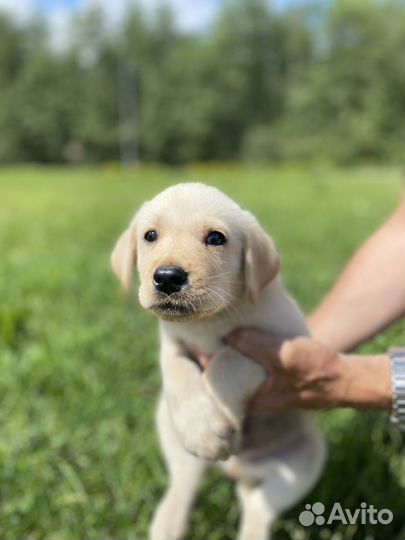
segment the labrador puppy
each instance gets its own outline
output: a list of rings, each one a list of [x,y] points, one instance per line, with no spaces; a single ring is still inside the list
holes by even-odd
[[[266,378],[264,370],[255,362],[223,344],[223,337],[239,326],[253,326],[277,335],[293,337],[309,335],[304,318],[295,302],[285,293],[279,273],[279,256],[271,240],[254,217],[217,189],[198,183],[186,183],[170,187],[142,206],[117,242],[112,254],[112,267],[126,290],[130,288],[134,266],[138,268],[140,278],[139,297],[141,305],[155,314],[160,320],[161,353],[160,358],[163,387],[157,413],[157,427],[170,478],[170,484],[153,517],[150,532],[150,540],[175,540],[183,538],[186,532],[189,513],[204,471],[212,462],[218,462],[236,482],[242,513],[238,539],[243,540],[264,540],[269,537],[271,524],[282,511],[297,503],[312,487],[320,476],[326,456],[324,441],[314,425],[312,414],[304,411],[287,411],[259,416],[249,416],[246,409],[247,402]],[[204,372],[192,356],[196,349],[212,357]]]

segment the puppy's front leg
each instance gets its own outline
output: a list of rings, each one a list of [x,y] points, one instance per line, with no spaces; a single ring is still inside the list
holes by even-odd
[[[211,394],[228,416],[232,419],[233,423],[240,429],[246,412],[246,407],[248,401],[266,379],[266,372],[260,365],[231,348],[224,346],[219,349],[212,358],[203,376],[207,391]]]
[[[180,347],[166,337],[162,342],[161,364],[163,379],[164,394],[172,421],[180,441],[186,450],[201,458],[212,460],[226,459],[233,453],[237,453],[239,441],[239,426],[214,397],[207,390],[201,370],[195,363],[181,353]]]

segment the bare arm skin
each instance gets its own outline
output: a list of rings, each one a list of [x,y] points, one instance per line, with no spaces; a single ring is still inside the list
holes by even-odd
[[[317,340],[326,344],[339,351],[349,351],[389,325],[403,315],[405,306],[405,266],[404,233],[405,197],[397,210],[355,253],[328,294],[307,320],[312,336]]]

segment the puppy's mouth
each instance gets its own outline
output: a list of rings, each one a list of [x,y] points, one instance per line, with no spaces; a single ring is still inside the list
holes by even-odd
[[[228,308],[227,302],[219,302],[217,296],[210,295],[210,290],[205,287],[201,287],[197,289],[176,292],[170,295],[163,294],[155,291],[153,300],[148,307],[161,319],[171,321],[181,321],[197,319],[212,316]]]
[[[185,300],[181,300],[172,298],[168,298],[166,299],[157,299],[151,304],[150,309],[156,313],[160,318],[168,320],[178,320],[188,318],[196,314],[197,310],[195,306]]]

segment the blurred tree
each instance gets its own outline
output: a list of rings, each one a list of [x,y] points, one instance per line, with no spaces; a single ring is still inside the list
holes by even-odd
[[[33,161],[61,161],[63,157],[63,146],[69,140],[72,114],[76,97],[75,89],[72,85],[71,72],[68,64],[58,62],[45,51],[34,55],[25,66],[20,76],[16,81],[11,102],[13,106],[14,113],[19,112],[15,119],[19,134],[19,152],[25,159]]]
[[[352,2],[348,0],[339,0],[333,4],[328,12],[325,25],[327,39],[299,85],[288,85],[288,104],[282,127],[289,134],[290,146],[289,153],[296,157],[312,157],[320,154],[343,163],[359,160],[390,160],[400,155],[399,146],[405,137],[401,119],[404,113],[403,90],[405,80],[402,65],[402,51],[403,31],[401,18],[403,9],[395,2],[374,1]]]
[[[20,69],[24,59],[24,30],[16,27],[11,20],[4,14],[0,14],[0,35],[1,39],[0,56],[0,83],[3,90],[8,81],[17,76],[19,69]]]
[[[103,45],[103,49],[97,51],[97,57],[92,65],[88,66],[81,65],[80,76],[80,93],[77,107],[80,112],[75,132],[75,138],[83,143],[87,158],[92,161],[117,160],[119,153],[118,97],[117,53],[113,46]]]
[[[74,18],[74,39],[72,47],[76,61],[76,68],[73,75],[76,80],[78,91],[75,102],[76,121],[72,139],[83,144],[86,158],[91,161],[114,160],[118,158],[119,137],[118,132],[118,73],[117,69],[118,57],[116,37],[112,32],[100,7],[95,6],[90,8],[82,14]]]
[[[3,18],[0,27],[2,48],[0,48],[2,57],[0,64],[0,131],[2,135],[0,139],[0,160],[5,161],[21,160],[58,161],[62,160],[62,147],[68,135],[71,114],[74,108],[75,96],[71,86],[71,66],[52,54],[48,46],[46,27],[41,20],[35,19],[23,29],[15,27],[12,22]]]

